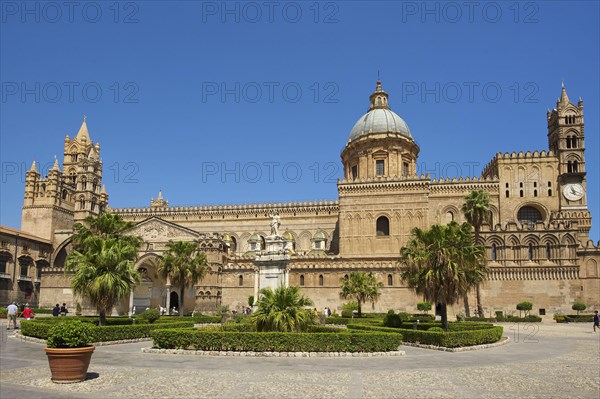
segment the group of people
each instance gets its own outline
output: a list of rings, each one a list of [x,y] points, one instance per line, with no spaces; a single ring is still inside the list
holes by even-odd
[[[325,307],[323,311],[323,315],[327,317],[331,316],[332,313],[330,308],[329,307]]]
[[[13,302],[7,306],[7,312],[8,322],[7,329],[10,329],[11,322],[13,324],[13,328],[16,329],[18,328],[17,322],[17,318],[20,317],[25,318],[27,321],[35,317],[35,313],[33,311],[29,306],[29,304],[26,304],[23,310],[19,314],[19,309],[15,302]]]
[[[68,312],[68,310],[66,306],[66,303],[63,303],[62,306],[59,306],[59,304],[56,304],[52,311],[52,313],[53,317],[64,316],[66,316]]]

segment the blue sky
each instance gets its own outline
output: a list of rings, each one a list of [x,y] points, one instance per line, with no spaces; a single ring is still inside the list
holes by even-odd
[[[85,113],[92,139],[101,144],[105,182],[112,207],[143,207],[161,189],[171,205],[191,205],[337,199],[336,180],[342,173],[339,155],[356,120],[365,113],[379,72],[393,110],[405,119],[420,146],[419,169],[433,176],[478,175],[495,153],[547,149],[546,110],[555,106],[563,78],[572,101],[582,97],[585,105],[588,200],[594,219],[592,239],[599,240],[599,197],[599,2],[587,1],[507,2],[212,2],[189,1],[73,2],[1,1],[0,88],[1,224],[19,228],[25,172],[34,158],[47,169],[57,155],[62,162],[63,138],[76,133]]]

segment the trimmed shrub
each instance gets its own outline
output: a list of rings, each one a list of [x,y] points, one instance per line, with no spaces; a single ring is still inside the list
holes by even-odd
[[[555,313],[553,317],[554,320],[558,323],[567,323],[566,316],[562,314],[558,313]]]
[[[341,313],[342,317],[348,318],[352,318],[353,316],[353,312],[358,310],[358,303],[356,302],[349,302],[344,304],[343,304]]]
[[[395,333],[374,332],[364,333],[357,332],[331,333],[290,333],[268,332],[219,332],[178,329],[167,329],[153,332],[154,346],[158,348],[228,351],[248,351],[305,352],[372,352],[396,350],[401,345],[402,335]]]
[[[439,327],[431,327],[426,331],[435,332],[442,332],[442,333],[444,332],[443,328]]]
[[[504,317],[503,321],[506,322],[510,322],[514,323],[515,322],[541,322],[542,318],[538,316],[533,315],[529,315],[525,317],[508,316]]]
[[[94,340],[93,331],[92,332],[93,327],[87,323],[82,322],[78,320],[65,320],[51,326],[48,331],[47,346],[50,348],[80,348],[90,346]]]
[[[52,308],[31,308],[34,313],[37,314],[52,314]]]
[[[587,307],[584,303],[580,302],[575,302],[572,306],[572,310],[578,311],[577,312],[577,314],[578,316],[580,311],[584,311]]]
[[[386,315],[383,321],[383,325],[387,327],[393,327],[397,328],[401,327],[402,323],[402,320],[399,314],[397,314],[392,310],[390,310]]]
[[[565,315],[565,321],[570,322],[587,322],[592,323],[593,321],[593,314],[589,314],[585,315]]]
[[[532,303],[528,301],[524,301],[524,302],[519,303],[516,305],[516,309],[520,311],[520,316],[522,311],[525,311],[525,315],[527,316],[530,310],[531,312],[533,305]]]
[[[435,316],[428,314],[412,314],[410,318],[412,320],[418,320],[421,322],[432,322],[435,320]]]
[[[497,321],[497,319],[495,318],[476,317],[466,317],[465,316],[464,321],[483,322],[487,322],[492,323]]]
[[[44,323],[37,320],[31,320],[29,321],[25,320],[20,323],[21,330],[21,334],[32,337],[43,339],[47,339],[49,330],[52,324],[48,323]],[[58,319],[57,317],[53,319]]]
[[[422,302],[418,302],[417,304],[417,308],[419,311],[423,311],[427,312],[431,310],[432,309],[432,305],[430,302],[424,301]]]
[[[497,342],[501,339],[503,331],[503,327],[486,324],[487,328],[476,330],[455,331],[443,332],[415,330],[399,329],[384,327],[376,327],[357,325],[349,325],[348,329],[365,330],[369,330],[385,332],[395,332],[401,334],[404,342],[409,342],[453,348],[458,347],[478,345]],[[456,325],[462,323],[452,323]]]
[[[143,311],[138,317],[145,320],[149,323],[151,324],[158,320],[160,317],[160,311],[157,309],[152,308],[148,308]]]

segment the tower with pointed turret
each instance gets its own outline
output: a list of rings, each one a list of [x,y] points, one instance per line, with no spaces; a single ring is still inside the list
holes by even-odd
[[[577,106],[570,101],[563,82],[560,97],[557,101],[556,108],[547,112],[548,130],[548,141],[549,149],[555,153],[559,160],[558,181],[560,203],[558,212],[554,215],[553,220],[577,221],[582,241],[587,241],[589,231],[591,227],[591,216],[587,207],[585,157],[584,124],[584,115],[583,100],[579,99]]]
[[[75,137],[71,140],[67,134],[64,143],[64,152],[63,171],[60,170],[57,158],[46,176],[42,178],[35,161],[27,172],[21,227],[24,231],[52,241],[57,230],[71,230],[74,223],[84,221],[86,217],[97,215],[103,211],[108,201],[108,196],[101,183],[102,173],[102,162],[99,157],[100,147],[98,143],[94,144],[90,138],[85,119]]]

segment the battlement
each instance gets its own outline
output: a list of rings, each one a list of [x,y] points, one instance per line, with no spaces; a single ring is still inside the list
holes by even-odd
[[[336,200],[320,200],[318,201],[292,202],[278,203],[258,203],[227,205],[182,206],[155,207],[133,208],[108,208],[108,212],[125,216],[137,214],[147,215],[170,214],[178,214],[209,215],[244,214],[269,213],[275,210],[283,214],[287,214],[320,211],[339,211],[339,202]]]
[[[510,152],[512,153],[507,152],[503,153],[499,151],[490,162],[483,168],[482,176],[487,177],[498,177],[498,162],[507,163],[516,163],[525,161],[528,162],[533,162],[544,159],[553,160],[557,159],[555,153],[551,150],[547,151],[545,150],[537,151],[530,151]]]

